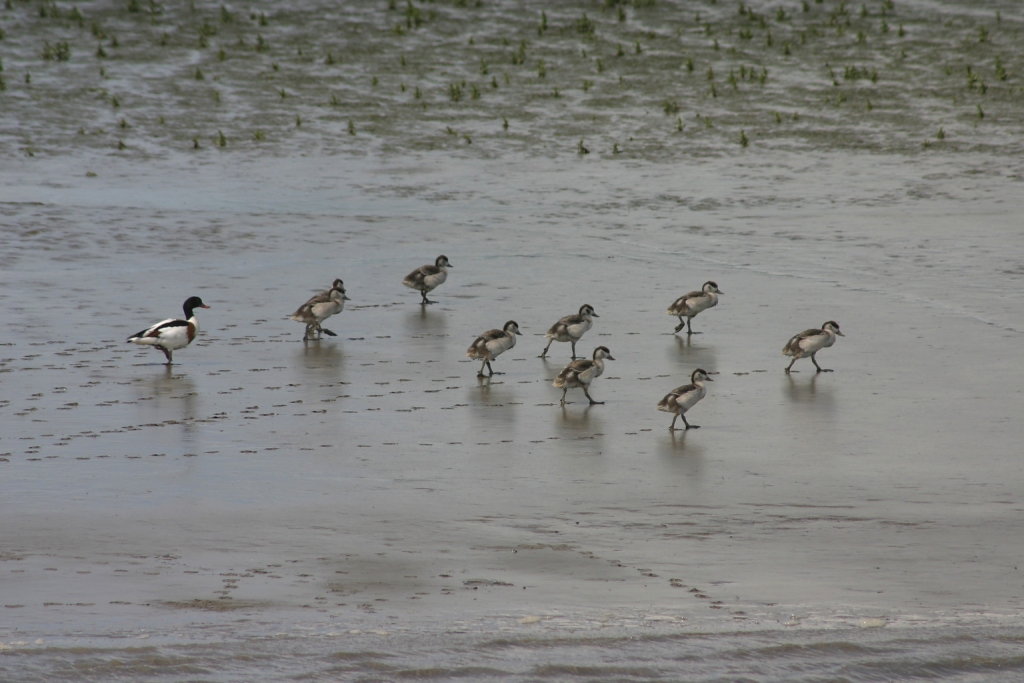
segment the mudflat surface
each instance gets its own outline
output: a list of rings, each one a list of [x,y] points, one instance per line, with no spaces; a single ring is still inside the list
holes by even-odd
[[[76,25],[16,24],[7,9],[8,57],[7,161],[0,172],[0,259],[5,325],[0,327],[1,667],[20,678],[189,676],[217,681],[262,676],[624,678],[824,675],[907,676],[924,666],[954,678],[1018,672],[1021,629],[1021,427],[1024,312],[1021,168],[1013,109],[1020,85],[992,77],[986,117],[941,141],[899,143],[916,124],[891,92],[870,95],[892,113],[856,144],[840,133],[865,115],[820,107],[742,146],[731,129],[686,127],[687,145],[666,146],[673,117],[629,104],[637,92],[656,102],[648,44],[632,55],[638,89],[602,109],[603,131],[631,129],[582,154],[575,148],[592,88],[539,102],[536,72],[495,89],[533,133],[504,133],[487,97],[452,99],[443,65],[421,75],[430,106],[386,117],[341,139],[304,109],[286,137],[193,148],[181,117],[165,117],[176,133],[112,151],[48,110],[31,120],[29,93],[9,75],[34,58],[29,42]],[[595,407],[576,389],[564,408],[551,381],[569,359],[569,345],[556,343],[542,360],[544,330],[586,302],[600,314],[577,350],[606,345],[616,358],[591,388]],[[128,335],[179,310],[189,295],[203,296],[199,338],[166,368],[161,353],[123,342]],[[543,58],[554,79],[581,50],[613,50],[601,31],[651,31],[671,20],[667,5],[630,9],[623,23],[595,8],[597,38],[562,32],[579,43]],[[927,33],[905,59],[920,62],[977,34],[978,17],[945,5],[959,33],[949,38],[921,5],[909,5],[895,16]],[[341,276],[352,299],[326,326],[339,336],[308,342],[287,314]],[[672,433],[656,402],[698,367],[713,373],[707,397],[687,415],[701,429]],[[801,359],[787,377],[781,347],[791,335],[832,318],[847,335],[818,356],[827,374]],[[158,105],[183,115],[192,106],[163,99],[168,82],[142,78],[158,67],[134,53],[104,68],[155,89],[137,102],[139,117],[155,127]],[[484,380],[464,353],[477,334],[516,319],[524,333]],[[666,306],[711,278],[725,291],[718,306],[694,318],[695,336],[675,335]],[[455,265],[427,308],[400,279],[443,252]],[[258,29],[273,49],[246,53],[274,74],[305,63],[280,45],[299,17]],[[703,105],[746,117],[743,91],[699,74]],[[479,61],[465,34],[438,32],[446,6],[415,37],[418,51],[445,37],[456,59]],[[805,93],[790,80],[817,58],[797,52],[790,71],[772,62],[765,98]],[[237,84],[237,112],[261,112],[258,98],[228,58],[216,84]],[[375,97],[391,63],[369,48],[344,57],[377,67],[378,84],[354,84],[352,99]],[[712,14],[724,60],[730,34],[744,46],[737,11],[687,7]],[[10,135],[13,121],[69,134],[25,147]],[[31,80],[46,93],[81,64],[74,58]],[[994,51],[1012,37],[1016,19],[1002,6],[999,39],[969,49]],[[487,115],[493,132],[461,138],[428,119],[436,114],[458,133]],[[214,60],[219,43],[244,17],[236,14],[195,58]],[[715,49],[693,38],[676,57],[709,59]],[[170,63],[210,69],[184,60],[195,48],[171,44]],[[928,77],[883,75],[881,88],[901,79],[924,91]],[[528,25],[520,9],[497,4],[492,11]],[[822,37],[830,15],[811,2]],[[933,101],[915,115],[945,116]],[[429,145],[413,132],[437,128]]]

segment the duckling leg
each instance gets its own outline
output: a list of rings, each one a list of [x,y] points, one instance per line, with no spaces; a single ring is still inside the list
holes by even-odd
[[[313,328],[313,325],[307,322],[303,338],[304,341],[309,339]]]
[[[158,347],[164,354],[167,359],[167,365],[172,365],[172,352],[164,347],[158,346]]]
[[[793,359],[789,365],[785,370],[786,373],[789,374],[791,369],[797,358],[798,357],[794,356]]]
[[[321,328],[321,332],[328,335],[329,336],[336,336],[338,335],[334,332],[330,330],[325,328]]]
[[[427,298],[427,290],[421,290],[422,300],[421,304],[426,305],[436,303],[435,301],[432,301]]]
[[[675,426],[674,426],[679,416],[678,412],[677,414],[674,414],[673,420],[669,428],[670,431],[675,431]]]
[[[687,318],[687,331],[688,335],[696,334],[697,333],[693,332],[691,327],[692,317],[688,317],[690,318]]]
[[[685,414],[680,414],[683,420],[685,426],[685,430],[700,428],[698,425],[692,425],[688,423],[685,417]]]
[[[492,376],[496,374],[501,375],[506,374],[502,372],[494,372],[490,364],[490,361],[487,361],[487,366]]]
[[[566,400],[567,387],[563,387],[563,394],[560,403],[564,406],[566,402],[565,398]]]
[[[542,352],[539,357],[541,358],[545,358],[548,350],[549,349],[551,344],[554,340],[553,338],[548,340],[549,341],[547,345]]]
[[[686,323],[684,321],[682,316],[678,316],[680,321],[679,325],[675,327],[674,332],[674,333],[678,333],[682,330]]]
[[[576,360],[577,358],[575,350],[575,345],[576,341],[574,340],[570,340],[571,342],[572,352],[571,350],[572,356],[572,360]]]
[[[826,369],[822,368],[816,363],[815,356],[817,354],[812,354],[811,359],[817,369],[818,374],[819,373],[824,372],[830,372],[833,370],[829,369]]]
[[[586,386],[581,387],[583,388],[585,394],[589,400],[591,405],[596,404],[604,404],[604,402],[600,402],[596,401],[590,396]]]
[[[483,373],[485,367],[489,367],[488,362],[489,361],[484,360],[480,369],[478,372],[478,377],[483,377],[487,376]]]

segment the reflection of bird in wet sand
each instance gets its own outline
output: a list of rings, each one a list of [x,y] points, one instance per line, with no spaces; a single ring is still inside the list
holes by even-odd
[[[157,323],[129,337],[126,341],[141,345],[153,346],[163,352],[166,356],[168,365],[172,363],[172,351],[186,347],[191,343],[196,336],[199,330],[198,322],[193,312],[195,308],[211,308],[202,302],[201,298],[196,295],[185,300],[183,307],[185,319],[168,319]]]
[[[296,357],[301,359],[300,361],[303,366],[323,372],[329,370],[333,372],[339,371],[343,360],[343,356],[339,345],[304,344],[301,348],[301,352]]]
[[[819,392],[816,383],[820,375],[817,373],[811,375],[809,381],[805,383],[799,383],[792,377],[792,373],[786,374],[787,386],[787,393],[790,400],[797,403],[814,403],[819,406],[831,404],[833,399],[829,391],[825,389],[820,397]]]
[[[570,411],[563,404],[561,408],[560,425],[575,430],[579,430],[589,432],[593,431],[592,426],[601,424],[600,418],[591,418],[590,412],[594,404],[589,404],[581,411],[576,410]]]
[[[423,305],[437,303],[427,299],[427,294],[446,281],[447,275],[447,268],[453,267],[445,255],[439,255],[436,260],[434,265],[425,265],[413,271],[403,279],[403,285],[421,291]]]
[[[680,322],[673,332],[679,333],[685,325],[689,334],[696,334],[692,331],[691,324],[692,318],[702,311],[717,305],[719,295],[724,293],[719,290],[717,284],[710,280],[703,285],[702,290],[690,292],[679,298],[671,304],[666,313],[678,317]],[[684,323],[683,317],[687,318]]]
[[[674,413],[674,417],[669,429],[674,431],[677,418],[682,417],[686,430],[700,426],[688,424],[684,414],[706,395],[704,381],[712,381],[705,370],[697,368],[691,375],[691,384],[678,387],[667,394],[657,405],[658,410]]]
[[[571,388],[582,388],[591,404],[604,404],[594,400],[589,393],[588,388],[595,379],[603,374],[606,360],[616,360],[611,355],[609,349],[603,345],[595,349],[591,360],[582,359],[573,361],[562,370],[552,383],[555,388],[563,388],[563,395],[561,399],[561,405],[565,405],[566,392]]]
[[[794,336],[787,342],[782,351],[783,355],[790,356],[794,358],[784,372],[789,373],[795,361],[801,358],[810,357],[815,367],[817,372],[831,372],[831,369],[822,369],[815,360],[815,354],[822,349],[830,347],[834,344],[838,336],[846,336],[840,331],[838,323],[834,321],[828,321],[822,325],[822,329],[809,329]]]
[[[145,398],[145,403],[149,409],[163,416],[163,419],[173,417],[180,412],[179,420],[186,435],[192,434],[198,426],[193,422],[196,416],[198,395],[194,381],[185,373],[175,374],[171,365],[164,365],[165,370],[161,375],[153,377],[150,381],[148,391],[145,384],[139,384],[139,394]]]
[[[331,336],[338,336],[332,331],[321,327],[321,323],[331,316],[341,312],[344,308],[344,302],[348,299],[342,279],[335,279],[331,288],[312,297],[295,311],[289,318],[295,321],[305,323],[306,327],[303,340],[311,339],[315,330],[318,338],[325,333]]]
[[[471,358],[483,361],[478,377],[484,376],[483,371],[485,366],[489,371],[491,375],[504,373],[495,373],[489,363],[502,353],[514,347],[516,343],[515,335],[521,335],[517,322],[511,320],[506,322],[502,330],[494,329],[485,332],[476,339],[467,350],[466,355]]]
[[[566,316],[557,321],[544,335],[548,342],[540,357],[545,358],[552,342],[571,342],[573,360],[577,359],[575,345],[580,339],[584,333],[591,329],[593,323],[592,318],[598,316],[590,305],[585,304],[579,308],[578,314]]]

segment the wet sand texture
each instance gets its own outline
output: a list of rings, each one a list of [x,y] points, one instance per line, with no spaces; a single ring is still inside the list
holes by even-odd
[[[1022,204],[1020,8],[1015,3],[865,5],[757,6],[660,1],[654,5],[549,7],[541,3],[281,4],[268,12],[216,5],[80,7],[81,25],[69,7],[20,3],[1,11],[0,268],[0,474],[0,672],[18,680],[190,677],[290,676],[557,679],[685,677],[812,680],[813,676],[908,678],[923,667],[954,680],[1022,668],[1008,644],[1021,638],[1021,334],[1024,327]],[[576,347],[582,357],[605,344],[616,358],[590,390],[598,406],[573,389],[564,408],[551,381],[569,360],[569,344],[557,343],[540,359],[549,325],[586,302],[601,314]],[[202,296],[201,335],[166,368],[162,354],[123,342],[133,331],[172,315],[191,294]],[[289,313],[340,276],[352,301],[326,324],[339,336],[306,342]],[[656,402],[699,367],[713,373],[707,396],[686,415],[701,430],[672,433]],[[816,357],[827,375],[801,360],[787,377],[781,347],[796,332],[835,319],[846,335]],[[478,333],[514,319],[524,334],[485,380],[464,352]],[[685,335],[666,306],[710,279],[726,293]],[[401,278],[443,252],[456,264],[425,308]]]

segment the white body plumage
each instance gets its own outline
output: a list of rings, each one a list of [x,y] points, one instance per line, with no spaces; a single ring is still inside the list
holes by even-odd
[[[593,317],[599,317],[590,305],[584,304],[579,310],[578,314],[563,317],[558,321],[545,333],[544,337],[549,340],[540,357],[545,357],[552,342],[570,342],[572,350],[572,359],[576,359],[575,345],[585,333],[593,327]]]
[[[514,320],[507,321],[502,329],[492,329],[477,337],[467,350],[466,355],[470,358],[483,361],[478,376],[484,376],[483,372],[484,366],[488,369],[491,375],[495,374],[489,363],[506,351],[514,347],[516,343],[516,335],[521,335],[518,325]]]
[[[210,308],[198,297],[193,296],[185,301],[183,307],[186,319],[167,319],[159,322],[129,337],[126,341],[137,344],[152,346],[162,351],[167,359],[167,364],[171,365],[173,351],[188,346],[194,339],[198,333],[199,327],[198,321],[193,312],[195,308]]]
[[[831,370],[822,368],[816,363],[815,354],[822,349],[830,347],[836,342],[837,336],[846,336],[840,331],[838,323],[834,321],[828,321],[819,329],[808,329],[794,336],[787,342],[782,351],[782,355],[794,357],[786,371],[788,373],[797,359],[810,357],[818,372],[830,372]]]
[[[706,396],[704,381],[712,381],[705,370],[697,368],[691,375],[691,384],[678,387],[670,392],[660,400],[657,406],[658,410],[675,414],[670,429],[674,430],[677,418],[682,417],[686,429],[699,428],[699,425],[691,425],[686,421],[685,413]]]
[[[290,317],[291,320],[304,323],[306,327],[304,339],[309,339],[314,331],[320,334],[325,333],[331,336],[337,336],[334,332],[321,328],[321,323],[330,317],[344,310],[344,302],[348,299],[342,279],[335,279],[331,288],[312,297],[295,311]]]
[[[423,304],[437,303],[427,299],[426,294],[445,282],[447,278],[447,268],[453,267],[445,255],[439,255],[435,261],[435,265],[424,265],[411,272],[403,279],[403,285],[421,292]]]
[[[604,403],[595,401],[589,394],[588,388],[596,378],[603,374],[605,367],[604,360],[615,360],[607,347],[601,346],[594,350],[592,359],[575,360],[566,366],[553,381],[553,386],[557,388],[563,388],[563,393],[560,404],[564,405],[567,391],[571,388],[582,388],[591,404],[597,404]]]
[[[708,281],[703,286],[701,290],[690,292],[679,298],[670,305],[665,313],[679,318],[680,324],[674,329],[677,334],[685,325],[689,334],[693,334],[691,326],[691,319],[701,312],[717,305],[718,301],[718,295],[724,294],[713,281]]]

